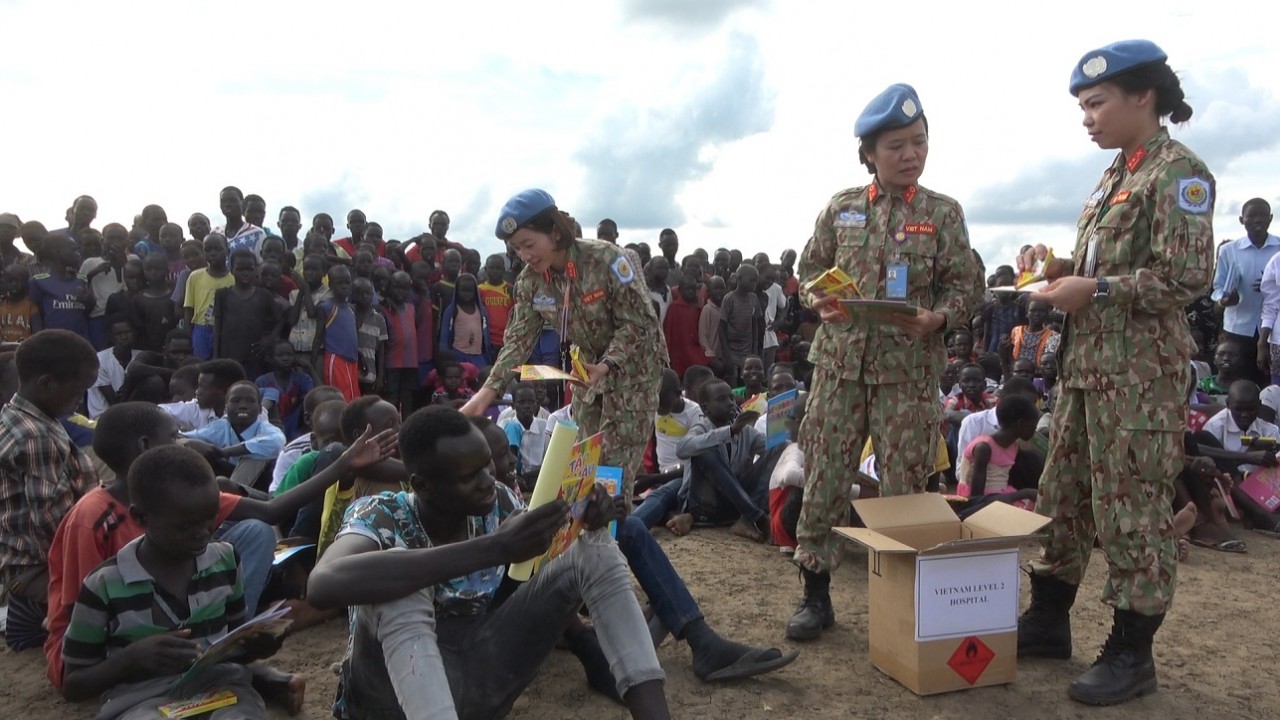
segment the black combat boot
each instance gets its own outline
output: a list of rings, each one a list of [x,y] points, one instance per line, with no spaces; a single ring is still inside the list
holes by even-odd
[[[1051,576],[1031,574],[1031,605],[1018,619],[1018,658],[1070,659],[1072,652],[1072,645],[1070,623],[1070,610],[1074,603],[1078,587]]]
[[[813,640],[819,638],[823,631],[833,626],[835,618],[829,591],[830,581],[830,573],[816,573],[802,568],[801,573],[805,584],[804,596],[795,613],[788,623],[785,635],[788,640],[799,641]]]
[[[1155,692],[1158,686],[1152,651],[1153,638],[1165,615],[1144,616],[1131,611],[1115,609],[1112,630],[1092,668],[1070,683],[1067,694],[1074,700],[1091,705],[1112,705]]]

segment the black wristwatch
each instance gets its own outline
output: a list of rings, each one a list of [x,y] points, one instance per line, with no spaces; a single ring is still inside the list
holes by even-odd
[[[607,358],[602,359],[601,364],[602,364],[609,368],[610,374],[616,374],[619,369],[618,363],[611,358],[605,357]]]
[[[1111,290],[1109,281],[1104,277],[1098,277],[1096,289],[1092,297],[1093,304],[1106,305],[1110,303],[1111,299]]]

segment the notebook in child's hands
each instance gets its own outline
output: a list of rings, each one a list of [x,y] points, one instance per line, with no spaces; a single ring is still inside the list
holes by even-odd
[[[1280,468],[1264,468],[1247,473],[1240,485],[1240,489],[1247,495],[1269,512],[1276,512],[1280,507]]]
[[[286,617],[292,608],[283,606],[285,601],[281,600],[273,604],[264,611],[248,621],[213,641],[204,649],[194,662],[178,679],[173,686],[173,692],[180,695],[182,688],[199,675],[205,669],[219,663],[232,660],[243,652],[242,642],[252,637],[264,635],[279,639],[293,622]]]

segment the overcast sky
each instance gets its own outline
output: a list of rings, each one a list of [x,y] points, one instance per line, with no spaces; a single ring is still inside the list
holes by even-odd
[[[1079,209],[1112,156],[1090,144],[1066,85],[1074,63],[1087,51],[1118,38],[1147,37],[1164,47],[1196,114],[1174,133],[1205,159],[1218,179],[1217,239],[1240,236],[1239,205],[1250,197],[1280,198],[1280,52],[1274,40],[1275,18],[1252,26],[1271,12],[1232,2],[858,3],[841,0],[559,0],[555,2],[205,2],[0,0],[3,161],[0,208],[58,228],[73,197],[90,193],[101,203],[98,223],[131,221],[146,203],[158,203],[179,223],[198,210],[218,223],[217,191],[229,184],[267,198],[269,223],[283,204],[333,215],[341,228],[346,210],[360,207],[394,239],[422,232],[432,209],[446,209],[454,219],[450,237],[489,252],[500,250],[492,229],[504,199],[525,187],[544,187],[594,235],[594,224],[607,215],[620,223],[623,242],[656,242],[658,228],[677,228],[684,254],[696,247],[738,247],[748,254],[801,247],[830,195],[870,179],[857,160],[853,121],[868,101],[891,82],[913,83],[931,123],[931,151],[922,184],[958,199],[966,209],[972,241],[990,265],[1007,263],[1022,242],[1041,241],[1069,253]]]

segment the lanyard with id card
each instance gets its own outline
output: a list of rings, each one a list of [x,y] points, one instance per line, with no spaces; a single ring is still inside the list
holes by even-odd
[[[886,265],[885,286],[886,299],[906,301],[908,290],[908,265],[900,260],[894,260]]]

